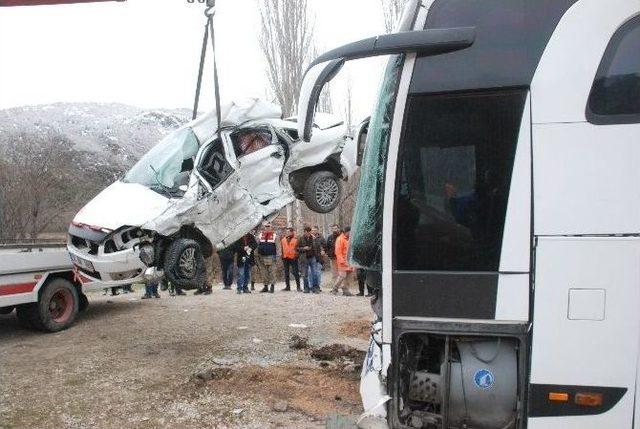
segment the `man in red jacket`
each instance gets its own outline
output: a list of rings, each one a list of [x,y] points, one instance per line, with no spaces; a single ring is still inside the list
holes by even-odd
[[[353,296],[349,289],[349,286],[352,281],[353,273],[353,268],[348,263],[348,256],[350,232],[350,227],[345,227],[343,233],[336,239],[335,252],[338,274],[338,278],[334,284],[331,293],[335,295],[338,294],[339,289],[342,288],[343,294],[345,296]]]

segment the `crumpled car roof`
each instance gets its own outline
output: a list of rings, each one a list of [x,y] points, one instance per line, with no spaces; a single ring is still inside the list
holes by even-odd
[[[234,127],[250,121],[265,119],[280,119],[282,115],[281,107],[275,104],[265,101],[257,99],[247,99],[224,104],[221,107],[221,112],[222,128],[229,127]],[[213,139],[219,129],[216,111],[214,110],[186,125],[192,129],[201,144],[208,142]]]

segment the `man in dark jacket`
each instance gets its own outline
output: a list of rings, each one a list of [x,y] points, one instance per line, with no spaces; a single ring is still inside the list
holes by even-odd
[[[335,250],[335,245],[336,239],[340,236],[341,232],[339,225],[335,224],[331,226],[332,233],[326,238],[326,253],[330,263],[332,277],[331,280],[331,284],[335,284],[337,280],[338,274],[336,259]]]
[[[316,272],[315,268],[317,263],[317,240],[314,240],[311,227],[307,226],[304,229],[304,235],[299,239],[297,248],[300,256],[300,268],[304,281],[304,293],[319,293],[320,289],[313,286],[317,283],[315,277]]]
[[[237,288],[237,294],[250,293],[248,286],[250,279],[251,267],[255,262],[255,257],[254,253],[258,246],[255,238],[252,234],[248,233],[231,246],[236,255],[237,267],[238,267]]]
[[[222,274],[222,278],[224,289],[231,289],[233,282],[233,276],[234,270],[233,266],[234,256],[234,252],[231,248],[227,248],[222,250],[218,251],[218,255],[220,260]]]
[[[277,235],[270,222],[265,222],[262,230],[258,236],[258,247],[256,261],[256,266],[258,269],[261,279],[264,284],[264,288],[259,292],[264,293],[274,293],[277,261]]]

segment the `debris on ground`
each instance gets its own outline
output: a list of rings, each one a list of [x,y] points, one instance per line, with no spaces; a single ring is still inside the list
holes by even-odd
[[[304,324],[299,324],[293,323],[288,325],[290,326],[288,327],[300,329],[304,329],[308,328],[308,326]]]
[[[349,360],[353,362],[361,362],[365,359],[366,352],[343,344],[333,344],[319,347],[312,350],[311,355],[313,358],[319,361],[324,361]]]
[[[360,318],[362,319],[350,320],[341,323],[338,329],[338,333],[347,337],[365,339],[363,340],[368,340],[371,334],[372,323],[370,318]]]
[[[0,427],[52,429],[56,428],[97,427],[104,429],[136,428],[141,429],[199,429],[203,428],[242,429],[324,429],[327,417],[333,415],[358,415],[363,412],[359,392],[359,375],[343,372],[345,361],[360,364],[364,359],[329,360],[325,369],[308,355],[315,345],[341,343],[366,351],[368,340],[339,334],[338,328],[349,321],[373,318],[368,300],[336,299],[327,295],[277,294],[273,297],[275,304],[265,310],[264,296],[231,294],[215,287],[212,296],[188,296],[175,300],[163,294],[161,301],[130,301],[131,295],[112,297],[90,294],[90,305],[72,328],[52,336],[41,335],[21,329],[14,315],[0,317]],[[44,361],[56,361],[55,378],[32,369]],[[308,349],[292,350],[289,341],[295,333],[308,339]],[[287,412],[276,412],[272,408],[276,401],[287,401]],[[291,321],[306,323],[311,329],[288,327]]]
[[[300,336],[296,334],[292,335],[289,341],[289,345],[290,349],[295,350],[300,350],[309,348],[309,341],[307,337]]]
[[[288,402],[286,401],[278,401],[272,406],[273,411],[284,413],[285,412],[288,410]]]
[[[210,368],[197,370],[193,375],[194,379],[205,382],[213,380],[218,380],[228,378],[232,375],[233,369],[228,367],[218,367],[214,368]]]

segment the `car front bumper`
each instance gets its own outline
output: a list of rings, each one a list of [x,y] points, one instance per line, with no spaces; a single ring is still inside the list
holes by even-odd
[[[142,281],[144,280],[144,273],[147,267],[140,259],[138,248],[133,249],[129,249],[107,254],[103,253],[103,246],[101,245],[97,255],[93,255],[83,249],[79,249],[69,243],[68,248],[73,264],[83,275],[94,281],[102,283],[105,287],[120,286]]]

